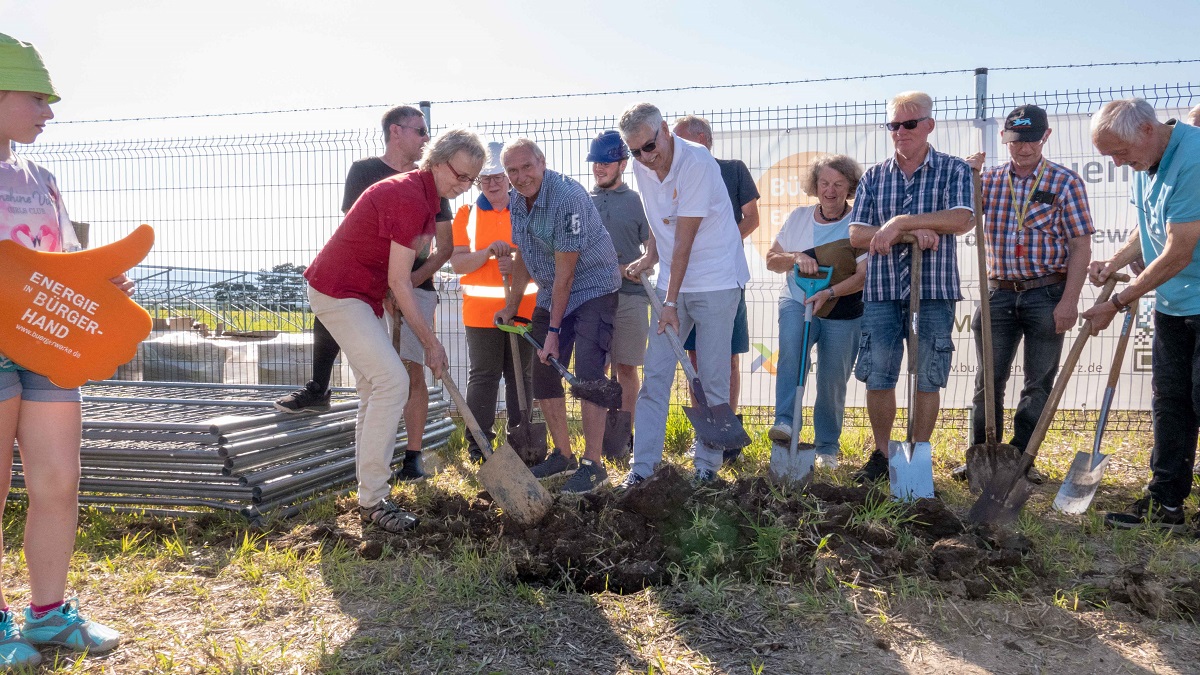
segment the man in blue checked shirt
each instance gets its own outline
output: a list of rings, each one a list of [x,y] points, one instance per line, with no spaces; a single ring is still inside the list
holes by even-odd
[[[912,245],[898,243],[902,235],[913,235],[922,253],[921,301],[918,350],[917,392],[912,393],[914,442],[928,442],[939,414],[940,390],[946,386],[954,347],[951,338],[956,300],[961,299],[955,237],[971,230],[973,205],[971,173],[967,164],[961,159],[935,151],[926,140],[934,128],[931,98],[924,92],[902,92],[887,103],[888,127],[895,149],[894,156],[868,169],[857,187],[850,227],[851,245],[869,250],[864,301],[863,331],[855,376],[866,385],[868,410],[876,448],[866,464],[855,476],[860,483],[873,482],[888,475],[888,445],[896,413],[895,387],[898,381],[908,324]]]
[[[500,157],[511,184],[510,209],[513,242],[517,247],[511,288],[524,289],[531,277],[539,287],[530,333],[544,346],[533,369],[533,395],[539,402],[555,447],[547,458],[530,470],[540,479],[573,473],[562,489],[563,493],[587,494],[609,481],[601,457],[605,418],[604,408],[581,399],[585,454],[578,462],[571,450],[561,375],[548,364],[551,355],[568,364],[575,348],[574,375],[586,382],[604,378],[621,282],[615,248],[588,191],[573,179],[546,168],[544,152],[531,140],[520,137],[505,146]],[[497,322],[509,322],[518,310],[521,294],[509,292],[509,305],[495,314]]]
[[[1018,346],[1024,338],[1024,383],[1013,420],[1013,435],[1010,444],[1023,451],[1043,410],[1058,371],[1065,334],[1077,322],[1079,297],[1091,258],[1091,236],[1094,230],[1083,181],[1076,173],[1043,157],[1043,146],[1052,133],[1045,111],[1034,105],[1023,105],[1009,112],[1000,137],[1007,146],[1011,161],[984,171],[981,176],[990,300],[994,381],[986,384],[981,368],[975,378],[972,445],[985,442],[984,386],[995,388],[995,419],[1002,421],[1004,393]],[[981,317],[977,310],[972,323],[977,353],[982,360]],[[981,168],[986,157],[982,152],[966,159],[973,168]]]

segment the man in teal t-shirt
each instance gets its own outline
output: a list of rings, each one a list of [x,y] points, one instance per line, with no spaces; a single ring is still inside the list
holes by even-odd
[[[1128,165],[1136,171],[1131,188],[1131,200],[1138,213],[1138,226],[1124,246],[1110,259],[1091,263],[1089,276],[1097,285],[1130,263],[1139,276],[1108,301],[1083,312],[1082,318],[1091,320],[1094,334],[1108,325],[1118,311],[1125,311],[1140,297],[1154,290],[1155,303],[1152,371],[1154,448],[1150,462],[1153,475],[1145,497],[1135,502],[1128,513],[1107,513],[1108,525],[1125,528],[1147,525],[1178,531],[1187,529],[1183,503],[1191,492],[1194,460],[1200,428],[1200,404],[1194,396],[1200,384],[1200,296],[1200,144],[1200,128],[1170,121],[1158,122],[1154,109],[1142,98],[1110,101],[1092,119],[1092,140],[1098,151],[1119,166]]]

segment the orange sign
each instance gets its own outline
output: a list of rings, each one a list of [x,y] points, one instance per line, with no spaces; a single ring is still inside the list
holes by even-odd
[[[152,323],[149,314],[109,281],[136,265],[148,254],[154,242],[153,228],[143,224],[123,240],[90,250],[70,253],[55,253],[32,250],[12,241],[0,241],[0,296],[5,300],[0,306],[0,352],[17,364],[45,376],[58,386],[66,388],[78,387],[91,379],[103,379],[112,375],[118,367],[134,358],[138,344],[150,333]]]
[[[764,259],[781,227],[791,213],[798,207],[814,204],[818,201],[804,192],[804,185],[812,162],[823,153],[815,152],[800,152],[788,156],[777,162],[762,173],[757,182],[757,187],[761,196],[759,202],[760,226],[752,235],[755,248]]]

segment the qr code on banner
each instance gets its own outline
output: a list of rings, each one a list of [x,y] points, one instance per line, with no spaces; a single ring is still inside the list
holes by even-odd
[[[1138,303],[1134,329],[1134,341],[1132,353],[1132,368],[1134,373],[1151,372],[1152,368],[1153,320],[1154,305],[1153,295],[1138,299]]]

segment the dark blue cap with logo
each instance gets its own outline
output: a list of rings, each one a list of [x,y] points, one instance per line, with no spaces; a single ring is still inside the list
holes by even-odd
[[[1006,118],[1002,135],[1002,141],[1006,143],[1013,142],[1034,142],[1041,141],[1048,127],[1048,121],[1046,111],[1035,105],[1024,105],[1014,109]]]

